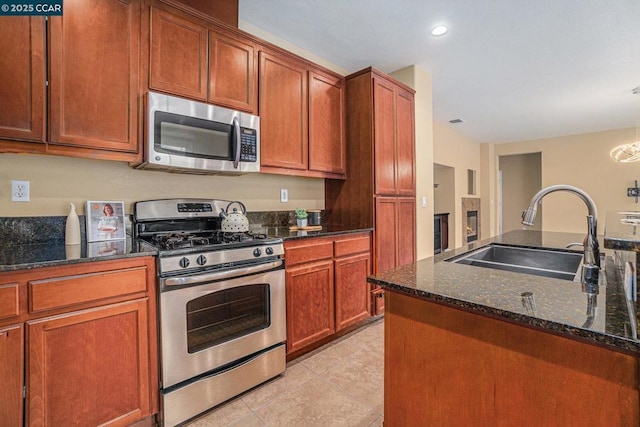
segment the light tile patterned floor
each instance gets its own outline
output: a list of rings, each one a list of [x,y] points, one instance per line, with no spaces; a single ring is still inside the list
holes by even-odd
[[[284,374],[224,404],[189,424],[188,427],[233,426],[323,426],[347,426],[382,427],[383,410],[383,318],[378,320],[288,364]]]

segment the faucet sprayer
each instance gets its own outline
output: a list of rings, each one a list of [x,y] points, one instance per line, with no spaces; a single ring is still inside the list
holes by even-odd
[[[577,195],[584,201],[588,208],[587,223],[588,232],[584,240],[583,264],[581,275],[581,280],[583,291],[591,295],[597,295],[598,291],[600,264],[600,257],[599,246],[597,236],[597,211],[595,203],[587,193],[576,187],[568,185],[554,185],[543,189],[533,196],[529,208],[522,215],[522,224],[529,226],[533,225],[537,211],[537,206],[541,201],[543,197],[550,193],[558,191],[567,191]]]

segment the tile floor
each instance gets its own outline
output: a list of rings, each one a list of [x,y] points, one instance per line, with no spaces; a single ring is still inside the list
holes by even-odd
[[[383,334],[384,324],[381,318],[317,350],[289,363],[284,374],[237,397],[190,423],[187,427],[233,426],[323,426],[370,426],[377,427],[382,426],[383,414]]]

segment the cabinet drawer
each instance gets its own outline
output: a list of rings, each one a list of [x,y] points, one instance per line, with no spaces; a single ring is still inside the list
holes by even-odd
[[[0,285],[0,319],[2,319],[17,316],[19,315],[19,287],[18,283],[12,283],[10,284]]]
[[[107,298],[148,291],[146,277],[147,271],[146,267],[140,267],[121,270],[114,270],[71,276],[66,276],[42,280],[29,281],[29,304],[30,312],[36,312],[100,300]]]
[[[290,247],[285,247],[285,255],[286,265],[290,266],[302,263],[325,259],[333,257],[333,241],[329,240],[323,240],[321,241],[310,241],[303,245]]]
[[[334,252],[335,250],[334,257],[340,257],[352,254],[366,252],[370,252],[370,240],[368,235],[366,236],[361,236],[354,238],[344,239],[335,241]]]

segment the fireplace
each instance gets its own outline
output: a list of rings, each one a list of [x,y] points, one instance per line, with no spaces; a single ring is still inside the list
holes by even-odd
[[[466,230],[467,242],[471,242],[478,239],[478,210],[471,210],[467,211],[466,220]]]
[[[481,225],[482,223],[481,202],[481,198],[462,198],[462,211],[460,217],[461,239],[463,244],[482,239]]]

